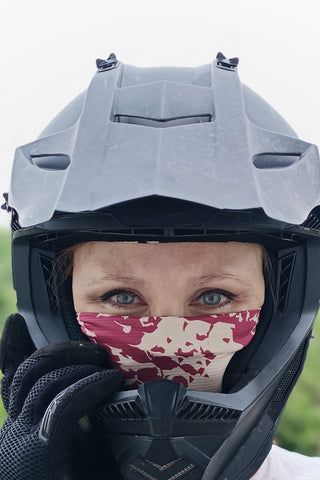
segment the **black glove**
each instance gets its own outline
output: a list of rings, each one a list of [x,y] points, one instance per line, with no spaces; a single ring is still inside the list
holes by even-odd
[[[86,415],[105,401],[107,397],[121,387],[123,376],[119,371],[109,369],[109,359],[104,349],[90,342],[68,342],[49,345],[31,353],[34,348],[23,319],[20,315],[13,315],[8,318],[0,346],[0,365],[4,375],[2,382],[2,396],[8,415],[0,432],[0,480],[66,480],[103,479],[117,480],[119,474],[104,442],[86,419]]]

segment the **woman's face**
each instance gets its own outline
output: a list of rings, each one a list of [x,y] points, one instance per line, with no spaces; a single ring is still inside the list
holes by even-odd
[[[263,251],[261,245],[235,242],[223,243],[183,243],[151,244],[95,242],[80,243],[75,249],[73,275],[73,298],[76,312],[96,312],[116,315],[137,317],[146,316],[178,316],[187,317],[236,312],[260,308],[264,302]]]

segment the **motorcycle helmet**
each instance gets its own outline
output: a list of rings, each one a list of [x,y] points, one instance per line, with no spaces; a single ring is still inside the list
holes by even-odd
[[[239,80],[237,58],[228,59],[219,53],[213,63],[195,68],[179,67],[140,68],[122,64],[112,53],[107,60],[97,60],[97,71],[87,91],[77,97],[50,123],[37,140],[16,149],[7,208],[12,211],[13,253],[13,273],[19,311],[24,317],[36,347],[70,339],[86,340],[76,321],[72,301],[70,278],[63,278],[56,270],[56,258],[68,247],[83,241],[188,242],[256,242],[264,245],[271,259],[272,273],[266,284],[266,297],[256,335],[247,347],[234,355],[224,375],[222,393],[196,392],[164,379],[145,383],[137,390],[120,392],[91,419],[103,428],[124,479],[248,480],[256,472],[270,450],[276,427],[287,398],[301,371],[320,298],[318,275],[320,264],[320,163],[316,146],[300,140],[282,117],[258,95]]]

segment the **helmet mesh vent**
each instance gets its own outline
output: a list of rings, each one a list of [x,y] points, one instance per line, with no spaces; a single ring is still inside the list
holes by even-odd
[[[298,372],[300,371],[303,364],[304,356],[306,341],[299,347],[296,353],[285,374],[280,384],[277,389],[273,399],[274,402],[283,402],[290,390],[290,388]]]
[[[277,312],[281,313],[285,311],[286,309],[288,298],[289,289],[291,281],[295,259],[295,253],[290,253],[280,259],[280,273],[278,294],[277,305]]]
[[[190,420],[236,420],[240,417],[241,413],[240,411],[229,408],[222,407],[193,402],[188,402],[178,414],[177,416],[179,419]]]
[[[108,405],[104,407],[101,411],[101,415],[102,415],[104,419],[113,420],[119,419],[124,420],[139,420],[147,418],[144,413],[134,400],[130,402],[126,402],[117,404]]]

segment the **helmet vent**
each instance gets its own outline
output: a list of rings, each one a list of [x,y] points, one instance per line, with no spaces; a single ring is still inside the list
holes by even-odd
[[[145,414],[134,400],[130,402],[126,402],[117,404],[107,405],[101,410],[101,414],[104,419],[114,420],[118,419],[123,420],[139,420],[147,418]]]
[[[295,261],[295,253],[290,253],[280,259],[280,272],[279,283],[278,296],[277,300],[276,305],[277,306],[276,311],[280,313],[285,311],[286,309],[288,298],[289,289],[291,282],[292,274]]]
[[[296,154],[292,153],[288,154],[282,153],[265,153],[259,154],[254,156],[253,161],[254,166],[258,169],[272,169],[285,168],[290,166],[300,159],[301,154]]]
[[[174,118],[162,119],[146,118],[142,117],[119,115],[114,115],[114,121],[118,123],[122,123],[133,124],[143,126],[147,126],[157,128],[164,128],[192,124],[204,123],[211,122],[211,115],[190,116]]]
[[[54,261],[50,258],[43,255],[39,255],[44,283],[46,285],[47,293],[47,297],[49,302],[51,314],[52,313],[54,314],[59,312],[56,295],[54,291],[53,280],[53,267]]]
[[[240,417],[241,413],[240,411],[233,409],[211,405],[193,402],[188,402],[178,414],[177,416],[179,419],[190,420],[236,420]]]
[[[11,228],[12,232],[15,232],[21,230],[21,227],[18,221],[18,219],[16,214],[15,212],[12,216],[11,224]]]
[[[204,228],[173,228],[169,227],[159,228],[130,228],[118,230],[113,230],[106,233],[113,235],[141,236],[143,235],[152,236],[152,235],[164,237],[185,237],[190,236],[205,237],[209,235],[225,234],[224,230],[220,231],[216,229]],[[235,234],[238,233],[231,230],[227,233]]]
[[[290,392],[290,388],[297,374],[301,370],[303,363],[305,351],[306,341],[304,341],[296,353],[285,374],[282,380],[277,389],[273,399],[274,402],[283,402],[286,398]]]
[[[306,221],[302,224],[302,227],[309,229],[316,230],[320,230],[320,219],[319,215],[316,214],[316,212],[311,212]]]
[[[69,166],[71,162],[69,156],[64,154],[59,154],[55,155],[51,155],[31,156],[33,165],[43,170],[56,171],[66,170]]]

